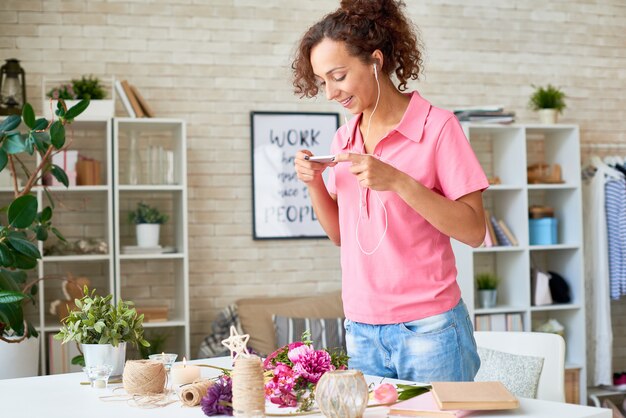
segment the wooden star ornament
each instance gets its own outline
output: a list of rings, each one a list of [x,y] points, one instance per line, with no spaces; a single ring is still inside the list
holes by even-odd
[[[246,345],[250,337],[249,334],[240,335],[234,326],[231,326],[230,331],[230,337],[220,342],[231,351],[231,358],[236,359],[240,354],[244,357],[248,357],[251,355],[247,349]]]

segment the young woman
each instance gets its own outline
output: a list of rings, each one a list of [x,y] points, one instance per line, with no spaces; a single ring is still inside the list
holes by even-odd
[[[486,234],[481,192],[488,187],[488,182],[455,116],[450,112],[434,107],[416,92],[405,93],[409,79],[418,79],[422,62],[416,30],[402,12],[403,2],[390,0],[343,0],[340,8],[312,26],[302,38],[293,64],[295,93],[311,98],[323,89],[328,100],[336,101],[355,116],[337,131],[331,146],[335,159],[331,164],[310,161],[311,151],[303,150],[296,154],[295,169],[300,180],[307,185],[317,217],[331,240],[341,247],[342,293],[346,318],[346,339],[351,368],[357,368],[368,374],[425,382],[436,381],[471,381],[480,365],[468,312],[461,298],[450,237],[475,247],[481,244]],[[331,166],[328,184],[323,181],[321,172]]]

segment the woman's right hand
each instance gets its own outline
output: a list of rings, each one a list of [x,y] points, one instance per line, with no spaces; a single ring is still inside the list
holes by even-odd
[[[336,162],[328,163],[313,162],[305,159],[305,156],[312,156],[313,154],[308,150],[301,150],[296,153],[294,165],[297,176],[299,180],[308,185],[319,181],[323,181],[322,174],[326,168],[336,165]]]

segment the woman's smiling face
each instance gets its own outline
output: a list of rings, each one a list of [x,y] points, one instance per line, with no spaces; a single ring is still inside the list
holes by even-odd
[[[360,59],[349,54],[344,43],[335,41],[325,38],[311,50],[310,59],[312,67],[321,87],[325,92],[327,99],[336,101],[353,114],[358,114],[373,107],[376,99],[376,91],[374,74],[372,65],[364,64]]]

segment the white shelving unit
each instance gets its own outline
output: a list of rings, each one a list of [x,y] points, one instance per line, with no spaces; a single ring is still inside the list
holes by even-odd
[[[586,375],[585,370],[586,348],[584,295],[582,218],[579,131],[576,125],[492,125],[466,124],[464,130],[488,177],[498,176],[502,184],[491,186],[483,195],[485,207],[498,219],[503,219],[520,242],[518,246],[472,248],[453,240],[453,247],[457,260],[458,280],[471,317],[475,324],[478,315],[519,313],[522,317],[524,331],[531,331],[551,318],[557,319],[565,328],[566,352],[566,368],[580,368],[580,400],[586,400]],[[572,299],[570,303],[544,306],[532,306],[530,273],[531,265],[561,274],[569,284]],[[528,207],[534,204],[553,206],[558,223],[558,243],[554,245],[529,245]],[[496,307],[487,309],[479,308],[474,279],[476,273],[493,272],[501,279]],[[561,164],[563,184],[527,184],[527,165],[540,162]]]
[[[186,157],[186,126],[184,121],[175,119],[148,119],[114,118],[113,123],[113,147],[114,232],[115,287],[117,299],[133,300],[138,307],[167,307],[168,321],[145,322],[146,334],[160,334],[168,337],[164,350],[190,358],[190,352],[188,260]],[[143,254],[124,254],[123,247],[136,245],[134,225],[128,222],[128,212],[136,207],[138,201],[143,201],[169,215],[169,221],[161,226],[160,243],[163,247],[173,247],[175,252]],[[173,174],[170,185],[150,171],[149,154],[159,155],[153,151],[158,148],[173,152]],[[131,139],[133,135],[142,161],[137,184],[129,184],[129,166],[134,163],[131,158]]]
[[[106,242],[108,252],[104,254],[84,254],[50,255],[44,249],[57,241],[52,233],[46,243],[39,242],[39,249],[42,256],[37,268],[37,278],[47,278],[39,282],[38,306],[29,315],[40,333],[40,364],[43,375],[49,373],[51,366],[49,362],[50,343],[59,344],[59,341],[51,342],[51,337],[59,331],[60,325],[58,317],[49,312],[52,301],[66,299],[61,289],[61,280],[67,278],[70,273],[74,277],[87,277],[90,281],[90,287],[96,289],[101,294],[115,293],[114,277],[113,240],[112,143],[111,139],[112,123],[110,119],[84,121],[78,120],[66,127],[66,142],[72,141],[69,149],[78,151],[81,156],[95,159],[101,162],[100,185],[86,186],[51,186],[47,188],[54,201],[53,224],[71,244],[82,239],[97,239]],[[35,186],[33,190],[38,199],[40,209],[51,204],[42,186]],[[39,155],[36,162],[40,162]]]
[[[168,307],[168,320],[145,323],[146,335],[163,334],[168,338],[162,350],[190,358],[190,346],[188,276],[186,141],[186,126],[183,120],[165,119],[106,118],[98,120],[76,120],[66,128],[66,139],[72,141],[69,149],[78,151],[81,155],[101,162],[100,185],[86,186],[48,186],[54,201],[53,224],[69,242],[92,238],[105,240],[109,251],[105,254],[48,255],[44,249],[55,243],[56,239],[52,234],[46,243],[39,242],[39,249],[43,256],[36,269],[29,273],[30,279],[47,278],[39,282],[38,304],[26,306],[25,314],[40,332],[40,369],[42,374],[50,373],[50,338],[60,330],[59,318],[49,312],[51,302],[58,299],[65,300],[61,286],[62,281],[69,273],[76,277],[87,277],[100,295],[113,294],[115,299],[133,300],[138,308],[165,303]],[[128,134],[133,131],[139,135],[144,151],[150,144],[174,151],[174,184],[128,184],[124,181],[127,165]],[[123,245],[135,245],[135,232],[127,220],[127,212],[141,199],[163,209],[171,218],[162,228],[161,243],[176,248],[176,252],[160,254],[124,254],[121,250]],[[32,193],[37,197],[40,209],[50,204],[43,186],[35,186]],[[0,187],[0,202],[4,207],[13,196],[13,187]],[[26,167],[33,167],[40,161],[34,157],[23,160]],[[143,177],[148,176],[144,166]],[[64,348],[73,354],[74,349]]]

